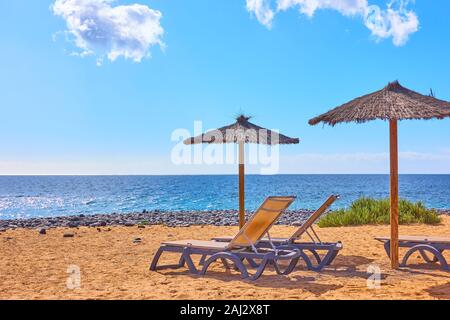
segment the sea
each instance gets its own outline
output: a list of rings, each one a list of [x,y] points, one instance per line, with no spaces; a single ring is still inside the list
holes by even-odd
[[[199,176],[0,176],[0,219],[23,219],[37,217],[66,216],[84,214],[140,212],[144,210],[177,211],[202,211],[232,209],[238,209],[238,180],[236,175],[201,175]],[[246,209],[253,210],[269,195],[296,195],[297,199],[291,209],[315,209],[331,194],[340,194],[340,199],[333,205],[333,209],[345,207],[358,198],[364,196],[378,198],[389,198],[389,175],[328,175],[246,175],[245,180],[245,195]],[[428,207],[440,209],[450,209],[450,175],[399,175],[399,189],[400,197],[413,201],[421,201]]]

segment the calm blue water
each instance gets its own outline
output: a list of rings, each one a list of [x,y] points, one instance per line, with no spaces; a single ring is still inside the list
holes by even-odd
[[[19,176],[0,176],[0,219],[25,218],[39,216],[57,216],[83,214],[142,211],[143,209],[178,210],[194,210],[237,209],[237,176]],[[248,175],[246,179],[246,204],[248,209],[255,209],[267,195],[297,195],[298,199],[292,208],[316,208],[329,194],[338,193],[342,198],[333,207],[344,207],[360,196],[389,197],[389,175],[282,175],[270,176]],[[415,201],[423,201],[426,205],[436,208],[450,208],[450,175],[400,175],[400,196]]]

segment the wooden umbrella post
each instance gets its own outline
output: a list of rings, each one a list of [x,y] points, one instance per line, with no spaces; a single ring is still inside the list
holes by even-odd
[[[399,267],[399,241],[398,174],[398,137],[397,132],[399,120],[414,119],[441,119],[445,117],[450,117],[450,102],[443,101],[429,95],[422,95],[402,86],[397,80],[389,83],[382,89],[366,95],[361,96],[346,103],[308,121],[309,125],[315,125],[319,123],[324,123],[333,126],[339,123],[352,122],[356,122],[361,123],[367,121],[378,119],[384,120],[389,119],[390,137],[390,222],[391,228],[390,255],[392,267],[395,269]]]
[[[397,119],[391,119],[389,123],[390,129],[390,218],[391,234],[390,249],[391,267],[396,270],[399,266],[399,243],[398,236],[399,238],[398,226],[399,222],[398,199],[398,146]]]
[[[245,194],[244,196],[245,188],[245,180],[244,182],[245,169],[244,164],[245,158],[244,154],[245,150],[244,146],[244,142],[239,142],[239,227],[240,229],[244,226],[245,222],[245,199],[244,201]]]

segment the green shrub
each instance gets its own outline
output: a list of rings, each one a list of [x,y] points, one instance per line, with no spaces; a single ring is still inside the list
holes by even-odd
[[[390,199],[375,199],[363,197],[353,202],[349,208],[332,211],[321,219],[317,224],[321,227],[330,227],[347,226],[366,225],[389,224],[390,220]],[[428,209],[420,202],[415,203],[401,199],[399,202],[399,224],[406,224],[418,223],[431,224],[439,224],[441,219],[435,210]]]

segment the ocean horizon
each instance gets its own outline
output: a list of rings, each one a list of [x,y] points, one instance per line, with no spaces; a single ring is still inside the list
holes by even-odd
[[[139,212],[144,210],[179,211],[201,211],[238,209],[238,180],[236,175],[223,175],[39,175],[27,176],[23,175],[0,176],[0,219],[28,219],[26,218],[98,214]],[[253,210],[269,195],[296,195],[297,199],[291,209],[315,209],[331,194],[338,194],[342,197],[332,207],[342,209],[358,198],[364,196],[378,198],[389,198],[389,174],[298,174],[256,175],[248,174],[246,178],[246,209]],[[399,178],[399,197],[413,201],[420,201],[429,207],[439,209],[450,209],[450,174],[401,174]]]

